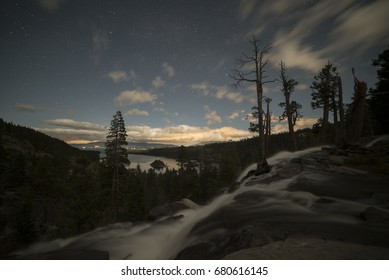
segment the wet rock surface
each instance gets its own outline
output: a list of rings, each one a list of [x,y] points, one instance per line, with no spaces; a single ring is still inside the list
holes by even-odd
[[[359,153],[364,157],[373,154],[376,158],[376,151],[364,149],[342,152],[335,149],[325,149],[312,152],[302,156],[278,161],[269,173],[246,178],[235,191],[233,201],[216,210],[194,226],[190,234],[193,241],[177,255],[177,259],[295,259],[389,259],[389,254],[389,185],[389,176],[345,165],[353,157],[358,157]]]

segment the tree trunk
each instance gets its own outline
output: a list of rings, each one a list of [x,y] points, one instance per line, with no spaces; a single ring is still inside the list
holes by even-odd
[[[352,145],[357,144],[361,136],[364,123],[365,102],[366,98],[367,89],[367,85],[364,81],[360,81],[354,76],[354,102],[352,112],[352,122],[350,132],[348,138],[348,142]],[[354,70],[353,73],[354,75]]]
[[[257,83],[257,91],[258,111],[258,121],[259,137],[259,141],[260,151],[259,160],[257,166],[257,172],[262,172],[263,168],[268,168],[268,164],[266,160],[266,150],[265,139],[263,121],[263,114],[262,99],[263,89],[262,85],[258,82]]]
[[[292,114],[290,102],[290,97],[289,95],[285,95],[287,119],[288,123],[288,127],[290,139],[290,146],[292,151],[297,151],[297,146],[296,139],[294,131],[294,127],[292,118]]]
[[[336,140],[336,145],[342,147],[340,146],[344,146],[346,143],[345,134],[344,117],[344,113],[343,94],[341,77],[339,75],[338,80],[338,91],[339,95],[338,99],[339,117],[339,123],[338,132]]]

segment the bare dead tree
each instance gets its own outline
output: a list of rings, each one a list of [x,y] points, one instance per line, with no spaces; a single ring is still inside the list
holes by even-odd
[[[292,79],[287,75],[285,63],[284,64],[281,60],[280,64],[281,70],[281,74],[280,76],[282,84],[282,92],[285,98],[285,103],[281,103],[280,106],[285,106],[285,115],[284,114],[280,117],[280,121],[285,119],[286,116],[288,123],[288,127],[290,139],[291,151],[297,151],[297,145],[296,138],[294,130],[294,126],[300,114],[298,109],[297,102],[293,109],[291,103],[291,96],[295,88],[298,84],[297,80]],[[293,115],[297,115],[294,120]]]
[[[274,82],[276,80],[268,80],[265,69],[269,62],[266,56],[269,52],[272,46],[268,45],[261,47],[259,41],[254,37],[249,41],[252,46],[252,50],[250,55],[243,53],[241,57],[237,59],[237,67],[233,71],[231,77],[234,81],[234,85],[237,87],[242,86],[245,82],[252,83],[256,85],[258,116],[259,147],[260,151],[259,160],[257,166],[257,173],[269,171],[269,166],[266,159],[266,149],[263,113],[263,84]]]
[[[367,90],[367,86],[366,82],[359,80],[355,75],[355,71],[352,67],[352,72],[354,79],[354,99],[352,111],[352,122],[348,136],[348,142],[352,145],[356,145],[361,137],[364,121],[365,106]]]

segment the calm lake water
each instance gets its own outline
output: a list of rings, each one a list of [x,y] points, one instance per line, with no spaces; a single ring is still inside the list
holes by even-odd
[[[143,155],[133,154],[129,154],[128,157],[131,162],[130,168],[136,168],[139,163],[141,170],[146,171],[153,167],[149,166],[153,161],[158,159],[162,161],[166,164],[169,169],[173,169],[173,168],[177,170],[178,168],[177,164],[175,159],[170,158],[158,157]]]

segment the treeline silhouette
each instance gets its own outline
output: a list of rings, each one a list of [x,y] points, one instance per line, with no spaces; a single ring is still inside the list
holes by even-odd
[[[99,159],[97,152],[83,151],[70,146],[64,142],[31,129],[10,123],[0,119],[0,227],[1,234],[0,256],[5,257],[12,251],[37,241],[76,235],[110,223],[110,197],[112,178],[111,172]],[[185,198],[189,198],[198,204],[205,204],[230,186],[242,170],[249,164],[255,162],[257,150],[255,139],[247,139],[236,142],[218,143],[199,146],[170,148],[150,150],[147,154],[177,158],[178,169],[167,167],[162,173],[157,165],[147,171],[142,171],[139,166],[126,172],[120,177],[119,214],[118,221],[135,221],[146,220],[151,208]],[[312,130],[307,129],[297,132],[300,148],[319,144]],[[288,140],[287,133],[271,135],[269,150],[274,153],[284,148]]]

